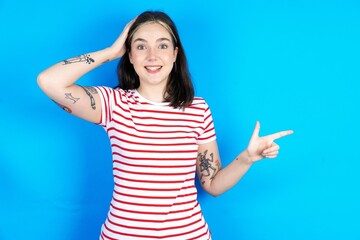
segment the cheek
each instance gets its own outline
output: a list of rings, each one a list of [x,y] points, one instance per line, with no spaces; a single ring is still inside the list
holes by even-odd
[[[167,52],[169,53],[164,54],[162,57],[163,60],[167,62],[175,62],[176,58],[176,53],[172,52]]]
[[[133,54],[129,55],[130,61],[133,65],[135,65],[142,61],[143,57],[141,55],[134,53],[136,54]]]
[[[129,51],[128,53],[129,59],[131,64],[133,64],[134,60],[133,61],[134,57],[133,51]]]

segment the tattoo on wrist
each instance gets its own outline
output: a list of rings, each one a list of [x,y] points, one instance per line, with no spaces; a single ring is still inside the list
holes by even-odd
[[[83,62],[87,63],[88,64],[94,63],[95,61],[94,59],[89,56],[91,55],[85,54],[82,55],[68,59],[63,61],[63,65],[66,65],[74,63]]]
[[[71,93],[65,93],[65,98],[70,100],[73,101],[73,105],[74,104],[81,98],[77,98],[73,97]]]
[[[94,109],[95,111],[96,107],[95,100],[92,94],[97,94],[97,90],[93,87],[82,87],[85,92],[89,97],[90,98],[90,102],[92,109]]]
[[[217,170],[212,164],[214,162],[213,153],[211,153],[209,154],[210,158],[207,157],[208,150],[205,150],[204,153],[200,153],[198,154],[198,158],[200,162],[200,166],[199,164],[201,174],[200,176],[200,180],[203,185],[206,182],[202,179],[205,177],[210,177],[210,181],[211,180],[215,177],[215,174]],[[217,162],[215,162],[218,167],[220,167],[220,164],[218,160]]]

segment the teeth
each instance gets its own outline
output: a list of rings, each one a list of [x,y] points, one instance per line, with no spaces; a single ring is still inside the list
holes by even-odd
[[[146,69],[154,71],[155,70],[157,70],[161,68],[160,66],[149,66],[145,67]]]

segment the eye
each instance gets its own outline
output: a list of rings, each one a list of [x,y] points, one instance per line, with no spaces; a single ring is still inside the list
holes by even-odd
[[[135,48],[138,50],[144,50],[145,48],[145,46],[143,45],[139,45]]]
[[[159,48],[162,49],[167,49],[168,47],[168,45],[166,44],[163,44],[159,45]]]

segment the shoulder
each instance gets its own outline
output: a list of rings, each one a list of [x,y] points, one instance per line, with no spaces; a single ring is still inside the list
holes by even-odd
[[[100,91],[103,95],[108,96],[114,96],[124,98],[134,98],[134,96],[135,90],[124,90],[120,88],[116,87],[114,88],[106,86],[95,86],[96,90]]]
[[[201,105],[206,104],[206,102],[204,98],[197,96],[196,95],[193,99],[193,101],[191,105]]]
[[[134,94],[135,90],[125,90],[118,87],[114,87],[113,89],[113,87],[103,86],[97,86],[94,88],[99,89],[103,91],[106,91],[117,94],[121,94],[125,95]]]
[[[191,105],[190,106],[190,107],[194,107],[201,108],[205,110],[209,108],[209,107],[205,99],[202,97],[195,96]]]

